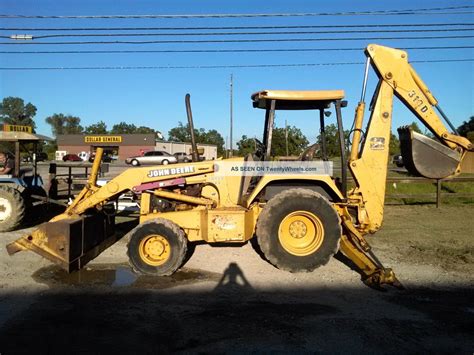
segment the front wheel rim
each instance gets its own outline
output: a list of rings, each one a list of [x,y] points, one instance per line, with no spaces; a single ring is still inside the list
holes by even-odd
[[[0,222],[2,222],[6,220],[11,217],[12,211],[12,207],[10,202],[5,198],[0,197]]]
[[[287,215],[282,221],[279,226],[278,232],[278,236],[281,246],[289,253],[296,256],[305,256],[310,255],[317,251],[322,245],[324,238],[324,227],[320,219],[313,213],[306,211],[296,211]]]
[[[171,254],[171,247],[167,239],[160,235],[149,235],[141,240],[139,246],[139,254],[141,259],[147,264],[151,266],[160,266],[164,264],[170,258]]]

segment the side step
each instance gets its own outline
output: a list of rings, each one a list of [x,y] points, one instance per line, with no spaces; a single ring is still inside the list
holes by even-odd
[[[63,219],[55,222],[47,222],[42,224],[35,230],[30,235],[26,235],[7,245],[7,250],[10,255],[23,250],[30,250],[50,260],[68,272],[70,272],[81,269],[87,263],[95,258],[103,251],[112,245],[118,240],[114,233],[114,229],[115,221],[114,217],[103,214],[95,214],[93,215],[84,215],[79,217]]]
[[[453,150],[437,141],[414,131],[408,126],[398,128],[398,132],[400,141],[400,147],[404,165],[410,174],[427,178],[436,179],[440,179],[448,177],[456,173],[458,169],[461,159],[461,154],[455,150]]]

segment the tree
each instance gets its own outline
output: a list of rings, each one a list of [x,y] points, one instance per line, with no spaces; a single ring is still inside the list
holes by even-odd
[[[255,152],[256,148],[256,144],[255,139],[251,138],[249,138],[245,135],[243,135],[239,141],[237,143],[238,150],[238,154],[241,156],[245,156],[249,153],[251,153]]]
[[[80,124],[80,118],[75,116],[69,115],[65,115],[61,113],[59,114],[54,114],[50,116],[45,119],[46,123],[51,125],[52,132],[54,136],[65,134],[79,134],[83,132],[83,128]]]
[[[196,143],[217,145],[218,154],[221,155],[224,153],[224,148],[225,142],[223,138],[219,132],[214,129],[207,131],[203,128],[198,129],[194,128],[194,134]],[[190,142],[191,138],[189,124],[183,125],[182,122],[179,122],[177,127],[172,128],[168,133],[168,140],[174,142]]]
[[[85,128],[84,133],[91,134],[107,134],[107,128],[105,122],[101,121],[98,122],[98,123],[90,125]]]
[[[339,133],[338,129],[335,124],[331,124],[326,126],[325,127],[326,148],[327,156],[330,157],[340,156],[340,146]],[[317,138],[317,142],[322,148],[322,138],[319,134]],[[344,136],[347,141],[349,133],[348,131],[344,131]],[[345,147],[348,148],[350,147]]]
[[[400,151],[400,143],[398,138],[395,134],[391,133],[390,135],[391,135],[389,147],[389,154],[392,155],[398,154]]]
[[[158,140],[163,140],[164,138],[161,132],[149,127],[143,126],[141,126],[136,129],[135,133],[140,134],[147,134],[154,133],[155,135],[155,139]]]
[[[120,122],[119,124],[115,124],[112,128],[110,132],[112,134],[131,134],[136,133],[137,127],[133,124],[129,124],[125,122]]]
[[[32,118],[36,115],[37,109],[33,104],[29,103],[25,104],[23,99],[16,97],[5,97],[0,104],[0,122],[8,124],[19,125],[31,126],[34,132],[36,126]]]
[[[422,133],[422,132],[417,122],[413,122],[410,124],[410,128],[414,131],[418,133]]]
[[[178,122],[178,126],[171,129],[168,133],[168,140],[174,142],[190,142],[191,140],[189,125],[190,124],[183,125],[183,123],[182,122]],[[196,141],[197,143],[200,136],[200,132],[198,129],[194,128],[194,133]]]
[[[200,132],[200,135],[198,143],[210,144],[218,146],[217,147],[217,151],[218,155],[223,155],[224,153],[224,147],[225,143],[224,139],[220,133],[216,130],[213,129],[206,132]]]
[[[113,126],[110,132],[112,134],[151,134],[149,133],[155,134],[155,139],[159,140],[164,138],[161,134],[161,132],[157,131],[152,128],[145,126],[141,126],[137,127],[133,124],[128,124],[125,122],[120,122],[120,123]]]
[[[288,130],[288,155],[300,155],[309,143],[307,139],[303,134],[300,129],[293,126],[289,126],[287,130]],[[286,148],[285,128],[273,128],[271,154],[274,156],[286,156]]]
[[[138,126],[140,127],[136,128],[135,133],[140,134],[157,133],[159,133],[153,129],[149,127],[143,126]]]
[[[470,121],[464,121],[457,129],[458,133],[462,136],[463,136],[467,138],[472,142],[474,142],[474,116],[471,116],[469,120]]]

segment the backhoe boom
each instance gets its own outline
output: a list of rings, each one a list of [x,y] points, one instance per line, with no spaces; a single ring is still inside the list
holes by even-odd
[[[408,54],[404,51],[372,44],[366,48],[367,64],[366,72],[370,64],[377,74],[379,81],[371,105],[372,111],[363,142],[361,138],[365,105],[364,94],[356,109],[354,134],[349,163],[349,166],[357,186],[348,194],[349,200],[359,206],[359,231],[372,233],[379,229],[382,224],[391,130],[393,96],[398,97],[405,106],[428,128],[441,143],[404,129],[399,130],[403,157],[408,169],[420,176],[439,179],[459,174],[461,162],[466,152],[474,150],[473,144],[465,138],[449,132],[434,109],[436,107],[444,115],[438,106],[438,102],[426,85],[408,62]],[[364,92],[366,86],[367,74],[364,79]]]

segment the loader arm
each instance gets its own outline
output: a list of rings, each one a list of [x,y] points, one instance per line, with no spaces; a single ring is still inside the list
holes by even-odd
[[[129,169],[126,170],[103,186],[97,188],[94,180],[90,180],[88,184],[64,213],[63,216],[80,215],[90,208],[95,207],[111,199],[128,190],[136,192],[141,192],[144,187],[151,186],[147,189],[153,190],[157,188],[166,187],[174,180],[180,179],[182,185],[188,177],[214,172],[214,162],[201,162],[199,163],[193,163],[181,164],[174,166],[153,166]],[[54,220],[60,219],[64,217],[57,216]],[[93,179],[93,173],[90,177]],[[164,181],[168,183],[160,183]]]
[[[472,142],[463,137],[450,133],[434,109],[435,108],[447,119],[439,108],[436,99],[409,63],[407,53],[404,51],[372,44],[366,48],[367,64],[362,97],[356,109],[353,140],[348,164],[354,178],[356,187],[348,193],[348,199],[359,206],[359,230],[364,234],[368,232],[372,233],[380,228],[383,218],[385,191],[388,164],[392,117],[392,104],[394,95],[438,138],[439,142],[424,136],[419,137],[408,130],[402,130],[400,139],[410,150],[402,148],[403,159],[409,161],[409,167],[419,175],[431,178],[443,178],[460,173],[460,164],[466,152],[474,150]],[[363,143],[361,137],[365,104],[364,99],[369,63],[375,71],[379,80],[371,105],[372,111]]]

